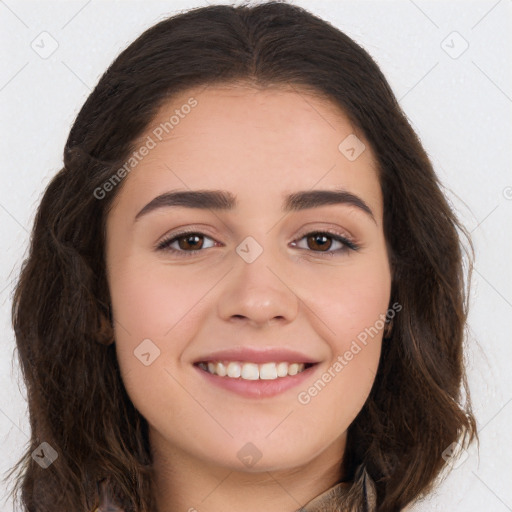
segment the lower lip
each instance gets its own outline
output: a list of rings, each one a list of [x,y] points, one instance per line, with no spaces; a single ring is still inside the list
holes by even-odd
[[[245,397],[254,398],[261,398],[272,397],[284,392],[302,383],[309,378],[319,365],[318,363],[293,376],[279,377],[273,380],[249,380],[238,378],[223,377],[209,373],[194,364],[194,368],[210,383],[217,386]]]

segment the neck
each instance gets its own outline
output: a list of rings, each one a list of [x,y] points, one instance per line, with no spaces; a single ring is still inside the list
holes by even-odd
[[[280,468],[257,471],[241,471],[237,468],[215,464],[203,459],[200,460],[174,446],[170,447],[154,432],[150,435],[152,448],[155,474],[153,484],[153,491],[158,512],[237,512],[242,509],[246,512],[295,512],[311,500],[337,483],[341,478],[341,457],[345,449],[346,434],[339,438],[320,454],[298,467],[284,469]]]

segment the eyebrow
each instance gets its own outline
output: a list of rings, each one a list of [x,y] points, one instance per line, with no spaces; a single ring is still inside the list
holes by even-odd
[[[153,199],[136,214],[134,222],[150,212],[160,208],[179,207],[202,209],[211,209],[221,211],[230,211],[237,207],[237,197],[228,191],[212,190],[197,190],[195,191],[176,191],[163,193]],[[355,207],[364,212],[376,223],[373,212],[363,199],[356,195],[342,189],[336,190],[319,190],[301,191],[285,196],[282,211],[285,212],[298,211],[330,205],[343,204]]]

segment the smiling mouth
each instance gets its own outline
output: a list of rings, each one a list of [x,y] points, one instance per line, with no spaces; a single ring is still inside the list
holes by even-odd
[[[259,364],[250,362],[232,361],[205,361],[194,364],[203,370],[213,375],[230,379],[255,380],[275,380],[296,375],[317,364],[318,363],[306,363],[272,362]]]

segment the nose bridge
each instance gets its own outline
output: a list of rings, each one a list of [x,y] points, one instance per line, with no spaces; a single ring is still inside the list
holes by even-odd
[[[286,277],[288,273],[280,271],[286,265],[284,253],[277,248],[270,245],[271,237],[260,236],[261,243],[252,236],[247,237],[236,246],[229,286],[225,289],[219,303],[219,315],[225,320],[235,317],[242,317],[256,324],[266,323],[275,318],[285,322],[293,320],[297,314],[299,301]]]

